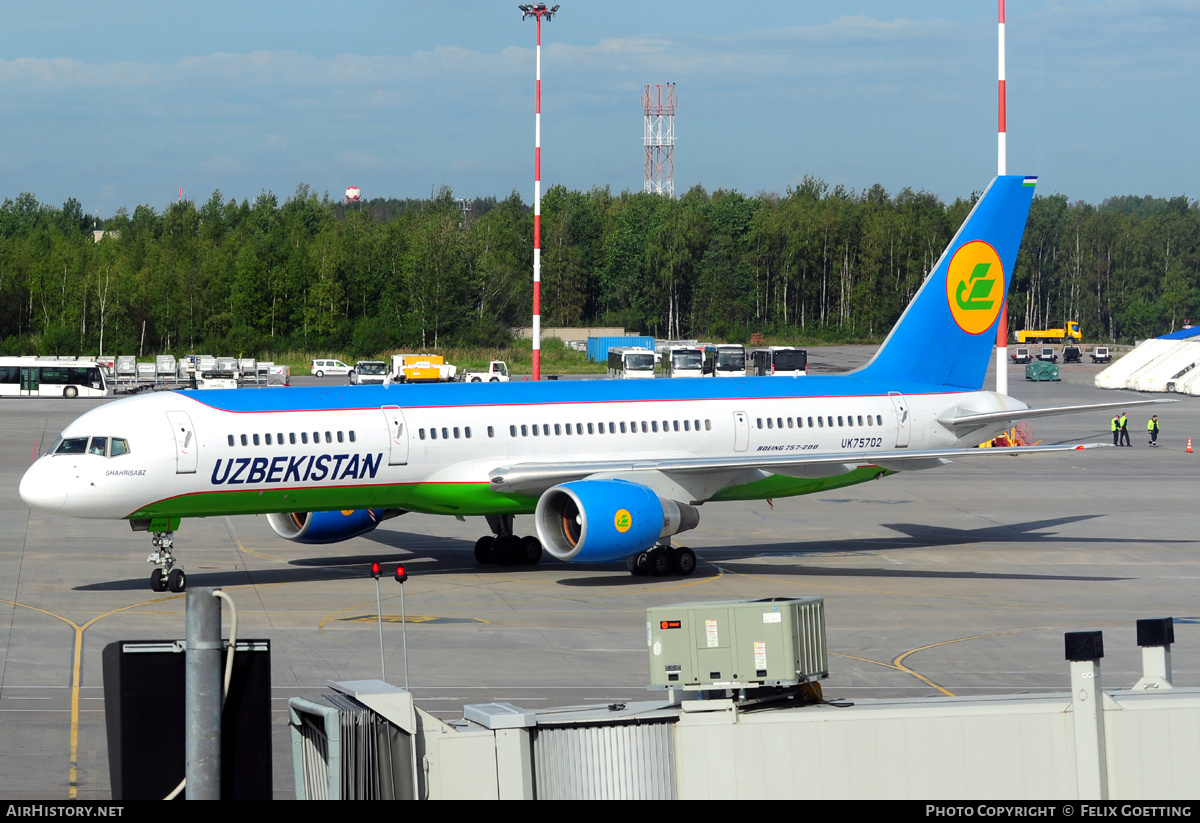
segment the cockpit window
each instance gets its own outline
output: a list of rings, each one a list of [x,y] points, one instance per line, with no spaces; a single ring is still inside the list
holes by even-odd
[[[60,441],[54,453],[59,454],[83,454],[87,451],[88,438],[85,437],[81,438],[65,438]]]
[[[99,436],[90,438],[85,437],[75,438],[60,438],[51,450],[51,454],[87,454],[114,457],[130,453],[128,440],[121,438]]]

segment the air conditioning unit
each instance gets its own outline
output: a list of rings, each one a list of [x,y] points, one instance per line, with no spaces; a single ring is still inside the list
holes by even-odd
[[[821,596],[733,601],[696,602],[647,608],[647,634],[652,687],[677,687],[686,690],[740,689],[798,685],[829,676],[823,602]]]

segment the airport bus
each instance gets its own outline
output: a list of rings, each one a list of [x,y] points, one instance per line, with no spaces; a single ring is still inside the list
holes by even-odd
[[[753,376],[806,376],[807,360],[807,352],[803,349],[787,347],[774,346],[753,350],[749,354],[749,373]]]
[[[671,377],[700,377],[707,373],[704,368],[705,364],[705,352],[702,347],[694,346],[674,346],[668,348],[664,353],[662,362],[664,375]]]
[[[745,348],[739,344],[719,344],[706,351],[706,364],[703,372],[718,377],[742,377],[747,376]]]
[[[15,396],[64,397],[102,397],[107,394],[108,388],[103,369],[94,361],[80,360],[61,360],[30,357],[0,357],[0,397]]]
[[[627,379],[648,378],[653,379],[655,375],[655,352],[649,349],[638,347],[616,347],[608,349],[608,374],[609,378]]]

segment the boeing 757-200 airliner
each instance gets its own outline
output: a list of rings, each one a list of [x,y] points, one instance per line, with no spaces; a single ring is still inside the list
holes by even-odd
[[[53,448],[30,467],[21,481],[20,496],[33,508],[78,517],[123,519],[154,537],[152,589],[182,591],[187,581],[173,554],[173,536],[183,518],[260,513],[283,538],[303,543],[332,543],[369,532],[385,519],[408,511],[486,518],[493,534],[479,539],[475,551],[479,563],[536,563],[544,549],[565,562],[626,562],[633,573],[690,574],[697,562],[692,549],[671,546],[670,536],[698,526],[700,504],[799,495],[847,486],[903,470],[931,468],[961,458],[1073,447],[970,448],[1022,418],[1116,405],[1032,410],[1012,397],[980,390],[1033,194],[1036,179],[1002,175],[990,184],[876,355],[864,368],[846,375],[718,380],[586,381],[532,383],[363,386],[161,393],[118,400],[86,413],[66,428]],[[513,534],[514,515],[534,514],[537,537]]]

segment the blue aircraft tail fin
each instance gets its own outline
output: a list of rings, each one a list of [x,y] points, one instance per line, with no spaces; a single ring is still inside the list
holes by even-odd
[[[997,334],[997,327],[1031,205],[1036,181],[1035,177],[999,176],[989,185],[873,359],[857,373],[859,377],[977,389],[981,388]]]

